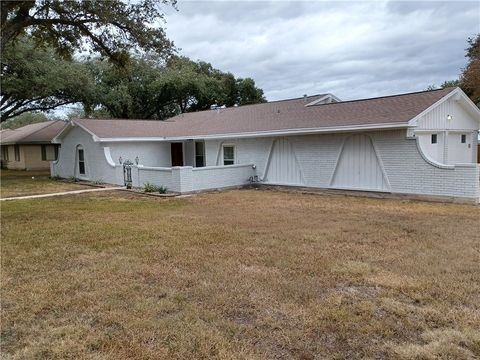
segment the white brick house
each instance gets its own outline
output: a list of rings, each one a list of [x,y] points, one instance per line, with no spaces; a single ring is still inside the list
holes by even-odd
[[[74,120],[54,140],[61,145],[58,161],[52,163],[52,174],[64,177],[72,176],[124,185],[124,164],[127,160],[133,163],[131,170],[133,186],[141,186],[147,182],[167,186],[170,191],[187,192],[248,184],[252,181],[267,184],[436,196],[478,202],[480,198],[479,167],[477,163],[478,132],[480,125],[480,111],[459,88],[446,89],[343,102],[329,94],[268,103],[182,114],[166,121],[126,120]]]

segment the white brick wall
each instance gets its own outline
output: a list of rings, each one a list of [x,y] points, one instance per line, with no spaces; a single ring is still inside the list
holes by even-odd
[[[434,195],[475,199],[480,199],[479,178],[479,167],[474,164],[447,166],[438,166],[429,162],[422,156],[415,139],[406,139],[406,130],[392,130],[389,131],[368,132],[377,151],[393,193]],[[258,138],[256,139],[236,139],[224,141],[210,140],[205,141],[207,168],[194,168],[188,167],[168,169],[133,168],[132,173],[137,171],[134,177],[134,186],[142,186],[146,182],[167,186],[170,190],[182,192],[246,184],[250,176],[257,175],[262,179],[264,174],[274,138]],[[349,134],[324,134],[287,137],[293,147],[305,180],[305,186],[321,188],[329,188],[343,142]],[[78,143],[84,146],[88,175],[91,180],[101,180],[112,183],[123,184],[123,175],[121,167],[112,167],[106,160],[102,144],[93,142],[91,135],[79,128],[74,128],[65,137],[60,150],[58,163],[52,166],[55,173],[63,177],[75,176],[75,150]],[[161,144],[134,144],[110,143],[113,162],[118,154],[137,155],[149,163],[140,162],[145,166],[158,167],[170,158],[169,145]],[[236,145],[236,163],[243,166],[216,167],[222,160],[221,148],[224,143]],[[256,164],[255,169],[245,164]]]
[[[476,164],[439,167],[428,162],[421,154],[414,139],[407,139],[405,130],[368,132],[377,151],[393,193],[417,194],[468,198],[477,200],[480,196],[479,181],[479,168]],[[321,188],[329,188],[343,142],[349,134],[332,134],[295,136],[287,137],[293,146],[297,158],[305,179],[305,186]],[[259,139],[245,139],[229,140],[222,143],[235,144],[238,159],[254,163],[257,167],[256,174],[263,178],[267,160],[274,138],[263,138]],[[207,141],[208,158],[217,158],[222,142],[214,141]]]
[[[211,167],[197,168],[192,169],[192,191],[201,190],[243,185],[249,183],[249,178],[255,174],[255,170],[253,169],[252,164],[246,164],[242,165],[235,165]]]

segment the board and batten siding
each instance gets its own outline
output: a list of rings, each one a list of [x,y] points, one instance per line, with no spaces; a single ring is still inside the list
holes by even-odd
[[[294,185],[305,185],[303,178],[302,171],[297,158],[293,147],[288,138],[283,137],[273,141],[272,148],[270,152],[269,158],[267,161],[267,169],[264,178],[264,182],[273,184]]]
[[[480,198],[479,179],[479,169],[474,164],[444,168],[432,164],[421,154],[416,139],[407,138],[406,130],[388,130],[353,134],[333,134],[290,136],[286,137],[294,154],[301,172],[303,181],[302,186],[320,188],[348,188],[354,190],[388,191],[394,193],[431,195],[473,198]],[[256,164],[256,174],[260,179],[272,184],[275,182],[268,179],[268,160],[275,148],[275,141],[280,138],[262,138],[260,139],[232,139],[227,141],[236,147],[236,156]],[[223,143],[219,141],[206,140],[207,160],[217,156]],[[335,177],[336,168],[345,172],[340,186]],[[276,183],[285,185],[290,181],[288,176],[282,179],[276,178]],[[341,160],[344,144],[346,145],[346,161]],[[362,162],[367,169],[363,170],[358,165]],[[365,150],[354,150],[362,144]],[[348,137],[353,139],[349,146]]]
[[[346,138],[340,154],[331,184],[331,188],[352,189],[382,191],[389,191],[389,186],[386,180],[380,160],[377,155],[370,137],[363,134],[356,134]]]

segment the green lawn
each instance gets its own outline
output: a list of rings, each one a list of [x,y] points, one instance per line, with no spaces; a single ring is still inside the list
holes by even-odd
[[[240,190],[170,199],[149,198],[121,191],[1,203],[2,318],[1,349],[5,359],[281,359],[374,359],[472,359],[480,357],[480,208],[474,206],[303,194],[260,190]]]

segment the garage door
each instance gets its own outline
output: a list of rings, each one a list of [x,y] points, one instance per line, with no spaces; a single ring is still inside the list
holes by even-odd
[[[331,187],[336,188],[352,189],[376,191],[388,191],[389,187],[378,158],[373,146],[372,140],[369,136],[361,134],[356,134],[346,139],[339,158],[332,181]]]
[[[281,138],[274,141],[269,160],[265,178],[265,182],[272,184],[287,185],[304,185],[302,173],[292,145],[286,138]]]

